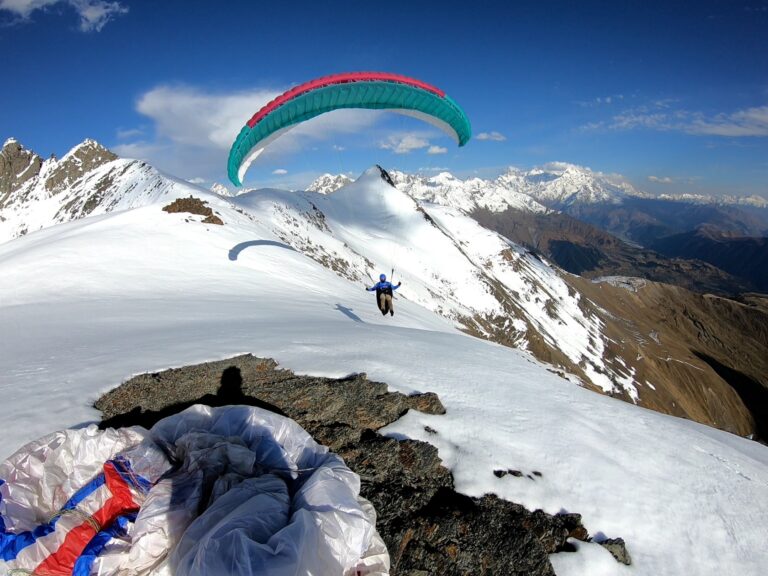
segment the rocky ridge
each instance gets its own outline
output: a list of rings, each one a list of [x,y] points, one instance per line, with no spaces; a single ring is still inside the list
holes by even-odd
[[[14,140],[7,140],[0,154],[0,243],[55,224],[112,211],[143,206],[166,196],[172,199],[197,187],[160,174],[155,168],[141,161],[121,159],[95,141],[86,140],[74,148],[59,160],[53,157],[45,161]]]

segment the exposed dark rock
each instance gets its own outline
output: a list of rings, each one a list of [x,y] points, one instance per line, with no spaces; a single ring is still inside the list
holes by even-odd
[[[55,194],[63,191],[88,172],[119,157],[93,140],[86,140],[81,144],[73,149],[69,154],[60,160],[45,181],[45,189]]]
[[[621,538],[614,539],[608,539],[598,542],[611,553],[618,562],[627,565],[631,565],[631,558],[626,548],[625,541]]]
[[[223,221],[216,215],[211,208],[206,205],[206,202],[192,196],[186,198],[181,198],[176,200],[170,204],[161,208],[168,213],[187,213],[205,216],[203,223],[211,224],[224,225]]]
[[[303,376],[278,368],[276,362],[247,355],[225,360],[137,376],[101,397],[95,404],[104,414],[103,426],[152,425],[158,420],[198,402],[210,405],[243,404],[255,405],[292,417],[318,441],[343,457],[348,466],[361,477],[361,494],[372,502],[378,514],[377,526],[390,551],[393,575],[554,575],[547,555],[569,549],[568,538],[589,539],[578,514],[549,515],[541,511],[530,512],[520,505],[489,495],[482,498],[471,498],[455,492],[451,472],[443,466],[434,445],[412,440],[398,440],[379,435],[376,430],[395,421],[411,408],[438,415],[446,412],[435,393],[408,395],[388,391],[385,384],[368,380],[364,373],[338,379]]]
[[[2,208],[7,197],[18,189],[26,182],[39,174],[42,164],[42,159],[36,154],[23,148],[17,141],[11,139],[7,141],[0,152],[0,208]]]
[[[380,170],[381,176],[381,178],[391,186],[396,188],[396,187],[392,178],[390,174],[381,166],[377,164],[376,167]]]

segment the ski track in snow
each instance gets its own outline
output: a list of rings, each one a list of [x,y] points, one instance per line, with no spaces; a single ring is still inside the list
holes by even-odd
[[[575,386],[523,352],[462,335],[450,321],[421,306],[430,292],[414,273],[418,266],[451,267],[452,277],[434,280],[441,293],[454,292],[456,301],[491,302],[478,283],[464,284],[472,261],[497,253],[498,236],[473,238],[474,252],[446,261],[424,262],[402,242],[447,242],[446,234],[428,224],[409,198],[394,191],[383,206],[381,196],[361,185],[317,201],[337,242],[322,245],[359,264],[349,274],[362,275],[370,258],[376,271],[387,270],[396,250],[403,295],[395,300],[396,316],[383,318],[363,286],[366,277],[351,283],[286,245],[279,232],[289,226],[302,229],[309,244],[324,228],[294,216],[310,210],[316,196],[263,191],[234,199],[234,205],[210,195],[204,197],[227,223],[222,227],[185,221],[185,214],[165,214],[158,204],[61,225],[0,245],[0,389],[4,396],[0,411],[5,428],[0,444],[0,458],[51,430],[99,420],[91,402],[132,375],[247,353],[273,358],[298,373],[337,377],[361,371],[401,392],[430,391],[438,393],[448,412],[440,417],[411,411],[382,432],[431,442],[454,475],[458,491],[476,496],[491,492],[535,510],[580,512],[590,533],[624,538],[634,563],[630,568],[618,564],[599,546],[579,543],[579,552],[550,557],[559,576],[616,574],[669,575],[762,575],[768,558],[768,449],[764,446],[702,425],[652,412]],[[437,224],[460,240],[465,234],[483,234],[448,209],[427,207]],[[565,308],[573,305],[556,283],[549,283],[546,295]],[[519,469],[524,476],[495,478],[493,469]],[[205,196],[197,189],[176,184],[172,194]],[[488,264],[498,278],[508,272],[493,258]],[[576,336],[581,341],[600,327],[587,324]],[[544,326],[549,317],[532,314]],[[405,236],[412,227],[417,237]]]

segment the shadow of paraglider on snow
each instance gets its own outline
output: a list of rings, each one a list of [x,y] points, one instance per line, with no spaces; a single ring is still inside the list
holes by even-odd
[[[339,311],[352,320],[359,323],[365,323],[358,315],[353,312],[353,310],[349,308],[337,303],[335,309]]]
[[[228,256],[230,261],[236,261],[240,253],[248,247],[257,246],[274,246],[286,249],[292,251],[297,251],[289,245],[280,242],[269,240],[255,240],[253,241],[243,242],[236,245],[229,250]]]

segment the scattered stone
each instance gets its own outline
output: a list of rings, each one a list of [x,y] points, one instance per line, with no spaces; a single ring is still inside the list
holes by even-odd
[[[518,470],[509,469],[507,470],[494,470],[494,474],[497,478],[501,478],[506,476],[511,475],[515,477],[522,477],[523,473]]]
[[[432,435],[437,435],[438,433],[436,430],[429,426],[425,426],[424,429],[426,432]]]
[[[631,565],[631,558],[626,548],[625,541],[621,538],[617,538],[613,539],[607,539],[599,542],[600,545],[607,549],[618,562],[627,565]]]

